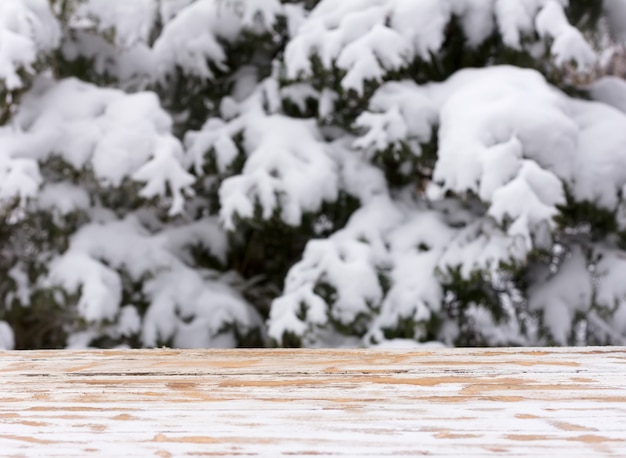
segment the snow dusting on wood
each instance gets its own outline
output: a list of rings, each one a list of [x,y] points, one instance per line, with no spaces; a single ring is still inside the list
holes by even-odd
[[[605,348],[520,349],[333,350],[143,350],[0,352],[0,370],[4,382],[0,397],[0,448],[3,456],[210,456],[280,456],[284,455],[391,456],[626,456],[626,347]]]

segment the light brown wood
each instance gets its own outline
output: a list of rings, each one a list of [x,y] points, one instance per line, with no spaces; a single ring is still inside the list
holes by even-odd
[[[448,456],[452,457],[495,456],[605,456],[626,457],[626,348],[532,349],[429,349],[422,351],[332,350],[140,350],[0,352],[0,456],[252,456]]]

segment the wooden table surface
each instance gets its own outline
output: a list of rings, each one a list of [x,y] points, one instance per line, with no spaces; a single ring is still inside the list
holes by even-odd
[[[352,456],[357,457],[440,456],[461,457],[484,456],[582,457],[603,456],[626,457],[626,347],[596,348],[528,349],[428,349],[423,351],[333,350],[136,350],[0,352],[0,456],[158,456]]]

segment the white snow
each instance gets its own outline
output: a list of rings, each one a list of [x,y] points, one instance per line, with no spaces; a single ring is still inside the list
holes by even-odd
[[[340,166],[339,174],[341,187],[349,194],[358,198],[363,205],[380,196],[386,196],[388,193],[388,185],[381,169],[368,162],[364,161],[350,150],[350,139],[345,140],[339,140],[332,145],[331,151],[334,157],[336,157]]]
[[[591,302],[593,286],[584,255],[580,249],[576,247],[565,261],[556,274],[548,276],[543,282],[539,281],[531,288],[529,299],[529,306],[534,310],[543,310],[543,323],[549,330],[552,337],[557,344],[562,345],[568,344],[575,312],[587,312],[591,306]]]
[[[291,79],[310,78],[313,73],[310,58],[317,55],[326,71],[335,68],[345,71],[341,83],[344,90],[352,90],[362,95],[364,81],[380,81],[388,72],[407,67],[416,58],[429,62],[432,54],[436,54],[444,45],[446,29],[453,16],[459,20],[471,48],[483,43],[496,27],[506,46],[531,52],[533,46],[548,39],[552,42],[550,50],[558,67],[575,61],[580,71],[588,71],[597,58],[590,45],[578,30],[567,22],[563,8],[567,2],[563,0],[422,0],[342,0],[340,7],[335,0],[322,0],[301,25],[285,49],[286,76]],[[531,39],[535,31],[541,41]]]
[[[621,78],[614,76],[605,76],[593,82],[590,86],[590,94],[593,99],[616,108],[626,114],[626,82]]]
[[[10,202],[14,199],[18,199],[22,203],[28,199],[35,197],[42,182],[42,178],[36,162],[30,159],[24,158],[15,158],[8,154],[6,149],[2,148],[0,151],[0,203]],[[0,146],[4,146],[3,132],[0,129]],[[9,146],[12,139],[8,139]]]
[[[199,0],[182,9],[178,9],[178,14],[167,23],[154,45],[154,52],[157,65],[157,75],[162,78],[172,73],[177,67],[182,69],[185,74],[205,79],[211,79],[214,75],[207,62],[222,70],[226,69],[226,53],[219,41],[233,42],[245,28],[260,33],[271,30],[277,19],[277,15],[283,11],[279,0],[249,0],[231,5],[229,1]]]
[[[164,23],[168,22],[181,11],[188,6],[196,0],[167,0],[165,1],[161,1],[159,5],[161,18]]]
[[[120,308],[117,328],[116,331],[123,336],[129,336],[140,333],[142,325],[142,320],[136,307],[130,305],[126,305]]]
[[[398,147],[401,141],[407,137],[407,127],[400,113],[399,107],[395,106],[385,113],[377,113],[365,112],[358,117],[356,121],[356,125],[361,128],[367,129],[367,133],[355,141],[353,146],[358,149],[367,149],[381,151],[391,147]]]
[[[433,174],[439,189],[431,194],[436,211],[426,220],[426,209],[400,210],[400,215],[420,215],[389,218],[382,209],[368,217],[364,211],[387,194],[384,185],[367,187],[363,181],[352,182],[355,176],[365,177],[366,165],[349,153],[342,152],[335,155],[342,167],[342,186],[361,199],[363,206],[343,229],[326,240],[309,242],[301,261],[292,268],[286,280],[284,295],[274,301],[269,323],[271,336],[277,339],[287,330],[319,345],[327,337],[322,330],[329,326],[326,316],[343,317],[368,316],[366,342],[384,341],[383,330],[391,328],[402,319],[414,319],[416,340],[423,337],[418,323],[426,321],[442,304],[441,282],[452,281],[451,272],[457,269],[462,279],[470,280],[477,271],[488,281],[498,281],[501,265],[523,267],[532,248],[550,249],[560,206],[565,204],[565,185],[578,201],[587,200],[610,211],[624,208],[621,193],[626,185],[626,164],[622,146],[626,144],[626,115],[602,103],[572,99],[549,85],[538,72],[503,66],[459,71],[445,82],[420,86],[410,81],[384,83],[372,96],[369,110],[360,115],[354,125],[362,130],[362,135],[350,143],[345,140],[335,142],[337,152],[350,148],[364,151],[363,159],[369,159],[377,152],[409,144],[414,154],[420,155],[419,143],[430,142],[432,129],[438,130],[438,157]],[[557,274],[531,291],[531,309],[542,314],[545,327],[556,343],[567,344],[576,312],[589,311],[592,287],[586,260],[574,245],[573,252]],[[471,212],[460,219],[465,227],[450,229],[451,215],[461,215],[456,205],[443,212],[437,203],[446,190],[462,196],[472,193],[487,204],[485,218]],[[363,284],[361,297],[350,296],[352,267],[333,260],[350,259],[356,252],[371,268],[358,274],[369,283],[378,273],[387,272],[391,288],[383,295]],[[504,342],[506,334],[515,331],[495,324],[476,303],[470,315],[493,341]],[[444,238],[438,243],[424,241],[425,252],[414,251],[398,239],[404,230],[418,238],[420,228]],[[336,288],[338,294],[328,303],[312,291],[321,281]],[[622,295],[604,276],[600,282],[615,301]],[[620,330],[626,314],[621,306],[614,308]],[[382,229],[379,221],[394,221],[395,228]],[[304,319],[299,312],[302,303],[310,313]],[[373,183],[384,179],[369,171]],[[569,281],[577,284],[577,288],[566,288]],[[390,209],[398,204],[387,201]],[[367,223],[356,223],[360,217]]]
[[[15,290],[8,294],[6,303],[11,305],[15,299],[21,306],[28,306],[31,302],[30,296],[32,291],[30,286],[30,282],[27,274],[24,270],[24,266],[22,264],[18,263],[11,268],[8,272],[8,276],[13,282],[15,286]]]
[[[43,265],[26,265],[19,251],[9,253],[8,280],[13,288],[3,301],[28,306],[39,289],[53,291],[54,302],[73,305],[86,324],[70,332],[67,345],[81,347],[103,335],[119,341],[138,336],[147,347],[166,342],[180,347],[235,346],[239,331],[266,330],[257,311],[243,296],[272,301],[267,328],[275,340],[290,332],[309,346],[406,345],[407,341],[386,338],[399,333],[416,342],[436,337],[448,345],[466,331],[446,307],[454,294],[451,282],[480,280],[493,289],[506,313],[523,303],[528,320],[541,316],[537,342],[571,343],[574,334],[591,333],[600,341],[620,342],[626,332],[626,291],[620,282],[626,264],[617,233],[607,234],[583,220],[563,229],[556,219],[572,201],[592,206],[615,218],[619,231],[626,229],[626,82],[607,76],[585,86],[592,100],[572,97],[549,84],[541,72],[588,72],[599,62],[590,37],[568,22],[567,0],[320,0],[310,11],[302,4],[268,0],[84,0],[69,11],[69,23],[59,24],[60,8],[44,0],[1,0],[0,9],[0,115],[8,120],[0,128],[0,214],[22,232],[9,239]],[[297,232],[307,216],[314,216],[315,234],[287,273],[282,294],[268,298],[281,284],[255,271],[255,278],[239,278],[230,264],[242,220],[252,229],[281,223]],[[424,84],[395,78],[416,64],[448,72],[439,57],[453,21],[461,27],[468,51],[495,37],[507,48],[536,61],[538,70],[499,65],[459,70],[441,81]],[[515,319],[501,324],[484,304],[468,300],[462,314],[489,344],[525,343]],[[603,6],[608,15],[598,27],[623,41],[624,0],[606,0]],[[209,119],[188,119],[196,110],[178,110],[174,86],[204,101]],[[50,216],[60,240],[42,242],[36,212]],[[260,44],[247,63],[227,54],[234,49]],[[529,292],[510,280],[504,266],[529,279]],[[0,346],[12,347],[12,336],[0,321]],[[90,64],[78,77],[58,78],[57,73]],[[386,181],[396,173],[413,181],[406,185]],[[68,62],[53,62],[58,47]],[[189,120],[202,128],[184,131]],[[350,215],[344,204],[361,205]]]
[[[226,179],[220,190],[220,200],[222,204],[221,216],[224,220],[227,227],[232,227],[232,218],[236,214],[242,217],[251,217],[251,213],[246,214],[245,208],[252,208],[257,201],[261,206],[263,218],[269,219],[276,210],[280,211],[281,219],[288,224],[296,226],[300,224],[303,213],[317,210],[324,200],[336,199],[337,191],[335,166],[321,143],[314,122],[294,120],[280,115],[273,115],[249,122],[246,130],[244,144],[249,156],[241,175]]]
[[[349,324],[358,317],[372,315],[372,308],[381,301],[383,292],[378,281],[378,266],[385,263],[388,256],[382,235],[402,220],[402,214],[385,195],[373,199],[358,210],[351,218],[346,228],[336,233],[327,240],[314,240],[308,243],[301,261],[292,267],[285,281],[285,294],[273,302],[269,322],[269,335],[275,339],[280,340],[285,332],[290,332],[303,337],[312,344],[321,337],[315,328],[327,325],[330,316],[341,323]],[[328,285],[334,289],[334,297],[329,304],[313,290],[320,284]],[[301,307],[306,309],[306,317],[300,314]]]
[[[434,171],[434,179],[441,184],[443,191],[450,190],[459,193],[472,192],[491,205],[489,212],[498,222],[511,224],[511,235],[521,235],[531,245],[531,236],[545,221],[553,228],[552,218],[557,214],[556,206],[566,203],[561,180],[573,183],[575,171],[571,166],[578,156],[576,149],[580,128],[570,114],[574,109],[567,98],[553,89],[535,72],[511,67],[494,67],[485,69],[460,71],[444,83],[419,86],[412,82],[386,83],[374,94],[370,105],[372,112],[366,112],[357,119],[357,125],[369,130],[354,143],[355,147],[383,150],[391,145],[429,142],[432,128],[438,126],[438,159]]]
[[[114,270],[88,256],[87,254],[70,252],[64,254],[60,259],[53,261],[50,267],[50,280],[52,284],[60,286],[70,294],[81,294],[76,307],[83,318],[88,321],[95,321],[113,319],[118,310],[122,292],[122,286],[120,277]]]
[[[626,334],[626,284],[623,280],[626,273],[626,254],[622,251],[608,245],[600,245],[595,247],[594,255],[600,259],[597,264],[595,273],[597,284],[595,284],[595,302],[600,308],[600,312],[604,315],[608,312],[611,320],[602,320],[612,332],[611,338],[622,344],[626,343],[626,341],[623,336]]]
[[[115,79],[122,88],[137,90],[156,82],[163,82],[179,68],[187,75],[205,79],[213,77],[213,67],[226,71],[224,42],[233,43],[240,39],[244,32],[259,35],[273,31],[279,15],[287,14],[290,24],[297,24],[299,15],[293,5],[284,6],[277,0],[268,0],[238,2],[229,0],[169,0],[165,1],[145,0],[129,1],[119,0],[85,0],[72,11],[68,26],[73,33],[64,40],[62,49],[65,56],[71,60],[81,57],[94,60],[93,70],[96,74]],[[162,27],[155,27],[158,19]]]
[[[23,81],[18,72],[23,71],[32,75],[34,71],[33,66],[42,55],[50,52],[59,45],[61,35],[60,26],[51,11],[48,0],[1,0],[0,5],[0,89],[3,85],[9,90],[13,90],[23,87]]]
[[[69,22],[70,27],[81,28],[92,26],[103,32],[114,31],[114,39],[116,43],[124,47],[129,47],[138,42],[147,42],[155,20],[157,4],[154,0],[135,0],[131,1],[121,0],[86,0],[78,5]]]
[[[618,42],[624,43],[626,39],[626,1],[622,0],[603,0],[603,6],[606,15],[606,19],[610,26],[610,30]]]
[[[388,237],[393,266],[389,274],[392,286],[382,302],[380,312],[369,333],[368,338],[378,341],[383,341],[381,330],[387,328],[393,329],[401,320],[412,319],[416,324],[413,337],[417,342],[425,339],[418,324],[428,321],[434,313],[439,312],[443,297],[443,290],[436,273],[437,264],[443,250],[452,240],[456,232],[446,225],[438,213],[423,211],[409,217],[410,219],[390,232]]]
[[[13,331],[11,327],[8,323],[4,321],[0,321],[0,350],[13,350],[15,345],[15,339]]]
[[[185,141],[190,158],[196,165],[196,170],[200,170],[208,152],[215,157],[219,171],[225,171],[236,156],[238,150],[232,138],[236,134],[243,133],[243,146],[247,159],[241,174],[227,178],[221,185],[219,192],[221,206],[220,217],[229,231],[235,228],[234,218],[252,218],[256,204],[260,206],[262,218],[268,220],[277,212],[284,222],[293,226],[300,226],[303,214],[318,210],[323,202],[335,200],[338,192],[338,176],[337,165],[332,159],[314,120],[300,120],[277,114],[266,114],[261,106],[265,100],[263,91],[258,91],[242,102],[240,108],[243,114],[226,123],[210,119],[200,132],[188,132]]]
[[[570,183],[573,193],[577,200],[587,200],[596,204],[603,209],[615,210],[621,198],[619,194],[626,183],[626,156],[623,152],[626,141],[626,114],[604,104],[598,103],[573,100],[571,104],[574,119],[579,127],[578,144],[578,151],[572,163],[575,172]]]
[[[178,256],[181,251],[183,237],[186,244],[194,244],[194,238],[204,245],[215,249],[214,254],[217,258],[224,258],[224,235],[220,234],[213,219],[190,227],[167,231],[152,235],[144,228],[136,217],[129,216],[122,220],[84,226],[72,238],[69,250],[53,261],[49,281],[79,295],[78,310],[86,320],[95,321],[117,318],[122,334],[137,328],[138,317],[131,309],[121,308],[123,280],[121,273],[127,274],[131,280],[143,284],[141,291],[150,304],[142,323],[141,333],[144,345],[152,346],[172,338],[176,346],[198,347],[213,346],[213,339],[219,339],[226,324],[235,324],[249,330],[259,325],[259,317],[237,292],[216,277],[211,278],[211,272],[194,269],[183,262]],[[196,233],[195,237],[184,237],[185,232]],[[202,226],[209,231],[198,234]]]
[[[568,23],[563,7],[563,2],[555,0],[547,0],[545,4],[535,19],[537,31],[540,37],[544,38],[548,37],[552,39],[551,52],[555,59],[556,64],[560,66],[571,61],[575,62],[579,68],[586,69],[590,68],[597,60],[596,54],[581,32],[577,29]]]
[[[74,79],[66,79],[56,83],[42,77],[37,83],[34,90],[26,95],[15,117],[13,129],[4,129],[0,135],[0,141],[6,144],[0,164],[0,173],[6,177],[1,184],[2,197],[17,195],[21,197],[34,197],[41,182],[37,165],[32,159],[42,161],[56,155],[78,170],[89,168],[102,185],[118,187],[129,177],[146,184],[141,193],[145,197],[165,197],[167,189],[173,197],[169,213],[176,214],[183,210],[184,195],[188,195],[195,178],[185,170],[182,145],[170,132],[172,122],[168,114],[160,107],[158,97],[152,92],[141,92],[129,95],[119,90],[102,88]]]
[[[67,182],[58,182],[56,183],[47,183],[41,188],[37,203],[39,208],[53,212],[57,212],[62,215],[81,210],[88,210],[91,206],[90,197],[87,191],[83,188]]]
[[[72,38],[63,41],[61,49],[65,58],[71,61],[81,58],[93,61],[92,71],[98,75],[102,75],[119,81],[120,88],[135,90],[144,88],[152,79],[154,75],[155,61],[154,53],[147,43],[140,41],[135,41],[129,45],[116,44],[107,39],[106,35],[95,33],[90,29],[78,28],[73,31]]]
[[[461,193],[470,191],[491,204],[489,213],[502,223],[508,217],[518,234],[524,234],[527,239],[545,220],[551,227],[557,206],[565,203],[564,189],[561,183],[565,183],[578,200],[588,200],[610,210],[617,209],[618,193],[626,183],[624,156],[621,149],[626,141],[626,116],[603,104],[571,99],[548,85],[537,72],[510,67],[493,67],[479,70],[462,70],[445,82],[421,87],[409,82],[383,84],[371,99],[370,110],[357,119],[357,124],[369,130],[354,143],[356,147],[380,150],[394,144],[429,141],[429,129],[438,124],[439,148],[434,177],[445,189]],[[410,110],[405,108],[411,100]]]
[[[438,266],[442,273],[444,279],[448,279],[448,269],[458,268],[462,279],[469,280],[473,272],[484,272],[488,275],[494,275],[500,268],[502,264],[520,264],[524,262],[530,250],[525,240],[515,234],[511,237],[500,229],[492,219],[478,219],[459,231],[452,242],[446,246],[445,250],[438,262]]]

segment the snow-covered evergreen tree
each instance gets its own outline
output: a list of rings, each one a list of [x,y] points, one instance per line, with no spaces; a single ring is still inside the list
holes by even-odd
[[[626,1],[499,0],[1,0],[0,11],[0,348],[145,346],[222,347],[255,345],[316,346],[613,344],[626,342],[626,82],[598,74],[611,46],[623,46],[626,35]]]

